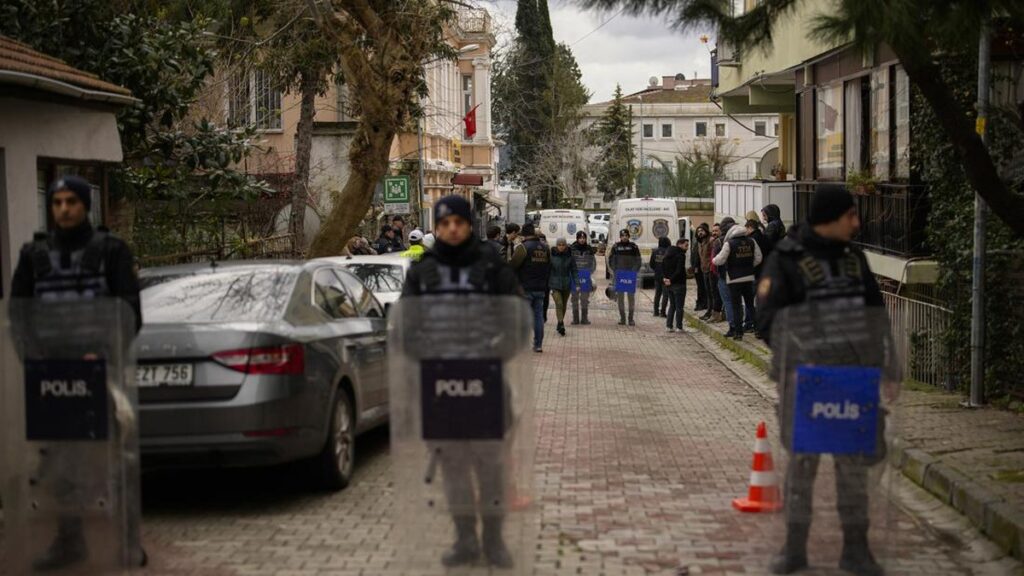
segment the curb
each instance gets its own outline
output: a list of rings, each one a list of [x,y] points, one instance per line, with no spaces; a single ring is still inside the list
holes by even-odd
[[[941,502],[969,519],[978,530],[1007,553],[1019,560],[1024,560],[1024,511],[1007,504],[1003,499],[932,455],[919,449],[907,447],[900,442],[893,446],[891,465],[916,484],[923,488]],[[689,324],[710,338],[722,348],[737,355],[740,359],[767,374],[770,367],[770,361],[748,347],[733,340],[725,338],[721,332],[688,311],[684,315]]]

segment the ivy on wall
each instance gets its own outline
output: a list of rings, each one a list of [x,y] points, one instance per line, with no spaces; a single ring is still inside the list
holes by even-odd
[[[953,311],[952,321],[944,337],[954,369],[954,385],[966,393],[970,383],[971,294],[972,279],[974,195],[953,147],[920,93],[915,90],[912,96],[912,168],[929,186],[931,202],[927,233],[940,269],[937,288],[947,306]],[[1024,238],[1018,237],[999,218],[989,215],[987,230],[986,293],[986,327],[985,384],[987,398],[996,405],[1024,399],[1024,306]],[[1021,168],[1024,131],[1020,110],[997,102],[991,109],[988,122],[989,146],[994,159],[1016,194],[1024,194],[1024,179]],[[949,85],[960,86],[955,95],[967,109],[977,101],[977,54],[949,54],[940,65]],[[993,83],[1005,81],[994,68]]]

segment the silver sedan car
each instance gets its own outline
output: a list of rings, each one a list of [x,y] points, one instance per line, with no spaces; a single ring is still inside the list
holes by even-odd
[[[267,261],[186,265],[143,270],[141,275],[144,326],[137,339],[141,450],[145,467],[257,466],[308,459],[325,488],[343,489],[351,479],[356,435],[386,421],[388,412],[385,354],[386,326],[383,307],[355,275],[331,263]]]

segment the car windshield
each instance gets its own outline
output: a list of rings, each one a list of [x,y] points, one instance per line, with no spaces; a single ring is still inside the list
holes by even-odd
[[[141,295],[144,322],[149,324],[172,323],[201,323],[247,321],[266,321],[278,319],[282,316],[296,278],[296,271],[289,268],[277,267],[256,268],[247,267],[211,272],[206,271],[184,274],[151,275],[142,279],[143,288]]]
[[[404,274],[402,265],[392,264],[368,263],[347,263],[344,267],[354,274],[374,293],[400,292],[404,284]]]

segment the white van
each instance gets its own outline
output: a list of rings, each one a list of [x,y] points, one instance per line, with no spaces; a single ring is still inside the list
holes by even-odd
[[[680,236],[678,211],[674,199],[659,198],[619,199],[612,208],[609,230],[609,244],[617,242],[620,230],[627,229],[630,233],[631,239],[640,248],[642,259],[640,275],[642,279],[653,278],[653,271],[649,266],[650,255],[658,245],[659,237],[668,237],[673,244]]]
[[[554,246],[558,238],[565,238],[569,244],[575,241],[577,232],[582,231],[589,237],[590,233],[586,215],[583,210],[573,209],[548,209],[539,211],[539,221],[536,227],[537,232],[545,235],[549,245]]]

